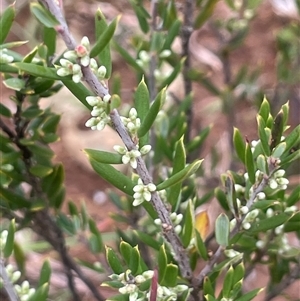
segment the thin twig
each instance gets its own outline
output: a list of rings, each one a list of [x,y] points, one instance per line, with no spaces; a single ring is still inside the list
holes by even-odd
[[[171,245],[175,254],[174,256],[178,263],[181,273],[184,278],[191,279],[192,277],[192,272],[189,263],[189,258],[178,236],[175,231],[169,216],[169,212],[159,196],[155,191],[152,195],[151,203],[157,212],[159,217],[161,220],[163,225],[165,225],[163,233],[164,237]],[[53,0],[40,0],[45,6],[56,18],[60,23],[58,32],[60,33],[65,43],[69,49],[74,49],[76,45],[73,38],[70,33],[59,8]],[[116,109],[114,109],[110,114],[113,126],[116,130],[123,141],[128,150],[132,150],[137,149],[136,145],[131,138],[124,126]],[[82,67],[83,77],[93,91],[98,95],[102,97],[108,94],[108,89],[99,82],[89,67]],[[137,157],[138,166],[136,170],[144,184],[152,183],[152,179],[146,167],[145,163],[141,157]]]
[[[14,288],[14,287],[7,274],[5,266],[4,261],[1,257],[0,259],[0,278],[2,278],[3,282],[3,287],[7,294],[10,300],[11,301],[18,301],[20,300]]]

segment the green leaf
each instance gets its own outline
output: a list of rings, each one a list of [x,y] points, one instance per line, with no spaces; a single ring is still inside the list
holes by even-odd
[[[254,184],[255,182],[255,166],[253,157],[251,149],[251,145],[248,143],[246,144],[245,157],[245,161],[247,170],[251,184]]]
[[[134,95],[134,102],[138,117],[140,118],[142,124],[143,124],[148,112],[149,112],[150,104],[150,97],[147,85],[145,84],[144,77],[139,84],[136,91]],[[140,137],[139,144],[140,148],[147,144],[149,139],[149,134],[147,133],[142,137]]]
[[[151,247],[156,250],[159,251],[161,245],[158,240],[154,239],[153,237],[146,233],[138,230],[134,230],[134,233],[142,243],[150,247]]]
[[[257,295],[265,289],[261,289],[259,288],[257,289],[256,289],[244,294],[244,295],[234,300],[239,301],[249,301],[251,300]]]
[[[272,152],[272,157],[277,158],[279,159],[282,155],[284,152],[286,148],[286,142],[282,142],[280,143],[276,146]]]
[[[105,66],[107,71],[105,77],[106,78],[110,78],[112,69],[112,63],[110,49],[110,43],[108,43],[104,49],[99,53],[98,57],[101,64],[101,65]],[[98,36],[99,38],[103,32],[107,29],[107,22],[105,17],[101,10],[100,11],[99,7],[95,15],[95,29],[96,39],[96,41]]]
[[[6,106],[1,103],[0,104],[0,114],[4,116],[9,118],[12,117],[12,113],[11,112]]]
[[[93,253],[99,253],[103,251],[104,247],[101,235],[98,229],[95,221],[91,219],[88,219],[88,222],[89,228],[92,234],[92,237],[90,241],[90,245]]]
[[[157,191],[165,189],[185,179],[196,172],[200,166],[203,160],[197,160],[195,161],[184,168],[184,169],[170,177],[170,178],[157,185]]]
[[[270,113],[270,106],[268,101],[265,96],[263,100],[263,101],[260,107],[259,113],[257,113],[261,116],[265,123],[267,123],[268,118]]]
[[[37,289],[34,294],[27,300],[30,301],[46,301],[48,298],[49,287],[49,283],[45,283]]]
[[[95,44],[92,48],[90,52],[90,57],[92,58],[96,56],[104,50],[111,40],[113,36],[117,26],[120,19],[120,16],[119,16],[115,18],[111,23],[98,38]]]
[[[243,262],[242,262],[236,266],[234,270],[233,285],[234,285],[244,278],[245,272],[245,268]]]
[[[97,150],[89,149],[85,149],[84,152],[86,153],[89,158],[101,163],[112,164],[122,164],[122,156],[119,154],[113,153]]]
[[[40,165],[41,164],[37,164],[37,165],[30,167],[29,171],[30,171],[31,174],[38,177],[43,178],[47,176],[52,173],[53,169],[52,167]]]
[[[286,144],[286,149],[284,153],[286,155],[290,153],[291,149],[300,143],[300,124],[298,124],[286,138],[285,140]]]
[[[221,214],[220,214],[216,220],[215,230],[216,240],[218,244],[224,247],[227,247],[229,243],[229,235],[230,223],[228,217],[223,213]]]
[[[165,276],[166,271],[167,267],[167,253],[166,255],[165,245],[163,244],[160,248],[158,255],[158,280],[159,284],[161,284]]]
[[[207,294],[214,296],[214,291],[215,291],[212,284],[212,283],[208,276],[204,277],[203,286],[203,291],[204,295],[209,295]]]
[[[208,254],[205,244],[202,239],[200,234],[197,229],[195,232],[196,246],[196,248],[198,252],[203,259],[203,260],[207,261],[208,259]]]
[[[17,91],[19,91],[25,87],[25,81],[23,79],[17,78],[11,77],[13,78],[9,78],[3,81],[3,84],[8,88]]]
[[[287,207],[290,207],[294,205],[299,201],[300,191],[300,185],[298,185],[289,196],[286,200],[286,203]]]
[[[133,187],[135,186],[131,179],[126,176],[122,173],[110,165],[98,162],[92,158],[88,158],[94,170],[105,180],[114,186],[127,194],[132,196],[133,194]]]
[[[267,165],[266,156],[261,154],[257,157],[256,162],[257,168],[265,174],[268,174],[268,169]]]
[[[7,258],[12,254],[14,247],[14,235],[16,230],[15,223],[15,219],[11,220],[9,225],[7,238],[6,241],[3,251],[3,255],[6,259]]]
[[[271,137],[271,143],[270,148],[271,150],[275,147],[280,143],[284,128],[284,114],[282,110],[280,110],[280,111],[276,116],[273,125]]]
[[[136,274],[139,268],[140,260],[140,254],[137,247],[133,247],[128,243],[124,241],[121,241],[120,246],[120,252],[122,255],[128,267],[133,275],[137,275]]]
[[[273,216],[269,218],[257,221],[256,223],[252,225],[252,227],[247,231],[251,231],[249,232],[253,233],[265,232],[270,229],[274,229],[279,226],[283,224],[289,220],[290,216],[285,213],[280,213],[278,214]]]
[[[48,259],[46,259],[41,269],[39,278],[38,287],[40,287],[46,283],[49,283],[51,275],[51,268],[50,263]]]
[[[56,74],[56,69],[42,66],[31,63],[28,63],[19,62],[15,63],[12,63],[11,65],[17,68],[26,73],[34,76],[57,80],[61,80],[62,78]]]
[[[177,284],[178,270],[178,266],[174,264],[170,263],[171,264],[167,264],[167,265],[164,278],[163,279],[162,285],[168,287],[175,287]]]
[[[216,197],[223,209],[227,211],[228,209],[229,211],[229,208],[227,198],[225,192],[218,187],[217,187],[214,192],[214,193]]]
[[[123,48],[115,41],[114,40],[113,45],[116,50],[123,58],[127,63],[137,71],[139,72],[143,72],[143,70],[141,66],[136,63],[136,59],[135,59]]]
[[[194,28],[197,29],[199,29],[208,19],[212,14],[215,6],[218,1],[219,0],[208,0],[205,5],[200,11],[200,13],[196,16],[194,24]]]
[[[162,106],[165,101],[166,95],[166,88],[165,88],[160,91],[160,92],[156,97],[154,101],[151,105],[150,108],[145,116],[145,117],[139,129],[138,134],[139,137],[142,137],[147,134],[154,122],[156,118],[158,113],[160,110]]]
[[[22,117],[28,119],[32,119],[42,115],[45,112],[41,109],[40,109],[38,105],[33,105],[28,107],[21,113],[21,115]]]
[[[43,41],[45,45],[47,48],[47,60],[48,62],[55,53],[56,49],[56,39],[57,35],[56,34],[56,30],[53,28],[44,27],[43,30]]]
[[[181,24],[181,21],[178,19],[174,21],[169,29],[165,38],[164,43],[162,49],[162,50],[167,49],[171,49],[172,44],[175,39],[179,34],[182,22]]]
[[[183,228],[182,235],[182,243],[185,248],[189,245],[194,235],[194,206],[191,200],[189,200],[188,203],[188,205],[185,211],[184,218]]]
[[[267,134],[265,130],[266,129],[266,125],[264,121],[260,115],[257,116],[257,120],[258,126],[259,136],[261,143],[262,148],[265,155],[268,156],[270,155],[270,151],[269,140]]]
[[[227,272],[224,279],[223,283],[223,287],[222,294],[223,292],[223,297],[228,298],[230,297],[232,288],[234,283],[233,284],[234,270],[232,266],[231,265]]]
[[[115,274],[119,274],[118,275],[124,272],[123,264],[121,262],[117,255],[112,248],[106,246],[106,258],[109,265]]]
[[[14,20],[15,16],[15,3],[12,3],[14,4],[8,6],[2,14],[1,16],[0,23],[0,44],[3,44],[10,30]]]
[[[59,23],[53,15],[46,9],[41,5],[38,3],[31,3],[30,5],[30,9],[33,15],[45,26],[49,28],[55,28]]]
[[[183,138],[182,136],[178,142],[177,142],[174,156],[173,161],[173,167],[172,176],[184,169],[186,162],[186,154],[184,146]],[[181,191],[182,182],[180,182],[174,185],[173,185],[168,196],[168,200],[172,206],[172,212],[177,210],[175,209],[178,205],[179,196]]]
[[[0,200],[3,201],[4,201],[13,209],[30,208],[31,204],[26,198],[19,194],[15,192],[10,191],[9,189],[5,188],[2,186],[0,186]]]
[[[245,164],[245,150],[246,148],[244,140],[239,130],[240,129],[238,129],[234,127],[233,141],[236,152],[240,160]]]
[[[141,30],[146,34],[149,30],[149,25],[147,19],[151,17],[149,15],[148,13],[142,5],[141,5],[137,2],[133,0],[129,0],[130,3],[134,11],[139,23]]]
[[[212,127],[211,125],[200,131],[199,135],[198,135],[189,142],[186,147],[188,153],[192,152],[195,150],[199,150],[199,149],[202,145],[208,136]]]
[[[228,175],[226,179],[225,184],[227,196],[227,200],[228,206],[230,210],[234,215],[235,217],[239,216],[239,212],[237,203],[236,190],[235,192],[234,180],[232,176],[230,175]]]

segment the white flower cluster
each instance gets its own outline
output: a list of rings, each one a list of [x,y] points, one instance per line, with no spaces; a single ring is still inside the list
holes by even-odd
[[[35,289],[34,288],[30,288],[29,282],[28,281],[24,281],[21,285],[15,284],[20,278],[21,277],[21,273],[20,271],[16,271],[12,265],[8,264],[5,268],[8,277],[11,283],[14,284],[14,287],[17,293],[20,298],[20,301],[26,301],[35,293]],[[8,234],[8,230],[3,230],[0,235],[0,252],[1,254],[6,244]],[[4,284],[2,278],[0,278],[0,288],[2,288]]]
[[[93,107],[91,114],[92,118],[89,119],[85,124],[86,127],[90,127],[93,130],[99,130],[99,131],[103,130],[106,125],[110,123],[111,119],[107,112],[109,108],[109,102],[111,98],[112,97],[108,94],[102,98],[98,96],[90,96],[86,97],[86,102]]]
[[[178,298],[178,294],[180,294],[189,289],[190,288],[186,285],[180,284],[174,287],[167,287],[158,285],[157,292],[156,300],[159,301],[167,300],[172,301],[176,301]],[[149,300],[150,296],[150,294],[148,291],[147,295],[147,299],[144,300]]]
[[[152,183],[145,185],[141,179],[139,177],[138,182],[138,184],[137,185],[133,187],[134,195],[133,194],[134,199],[133,206],[137,206],[144,202],[144,201],[148,201],[148,203],[151,199],[151,193],[155,191],[156,191],[156,186]]]
[[[286,178],[284,178],[285,172],[285,170],[281,169],[280,169],[276,171],[269,180],[269,187],[274,190],[276,189],[281,190],[285,190],[287,189],[287,185],[289,182],[290,181]]]
[[[73,50],[66,51],[63,56],[65,57],[59,61],[61,65],[57,67],[57,74],[62,77],[72,75],[72,79],[75,83],[79,83],[82,78],[82,73],[81,66],[85,67],[90,66],[95,75],[101,80],[105,77],[106,73],[106,69],[104,65],[99,67],[95,59],[89,57],[90,45],[89,39],[85,35],[82,39],[80,44]],[[79,61],[80,64],[76,63]]]
[[[1,49],[0,50],[0,64],[7,64],[13,62],[14,58],[11,56],[7,54],[7,49],[5,48]]]
[[[145,301],[145,293],[139,290],[139,285],[146,281],[147,280],[152,278],[154,274],[154,271],[150,270],[144,272],[140,275],[134,276],[131,274],[131,270],[128,269],[125,273],[121,273],[120,275],[114,274],[111,275],[110,278],[115,281],[120,281],[124,286],[118,289],[121,294],[129,294],[129,300],[132,301]]]
[[[138,286],[154,276],[154,271],[150,270],[144,272],[140,275],[134,276],[132,275],[130,270],[127,270],[126,272],[119,275],[115,274],[109,276],[112,280],[116,281],[120,281],[124,286],[118,289],[121,294],[129,294],[129,301],[148,301],[150,297],[150,292],[141,291]],[[180,284],[175,287],[169,288],[158,285],[157,292],[157,301],[168,300],[172,301],[172,300],[176,301],[179,293],[180,294],[190,288],[186,285],[182,285]]]
[[[134,169],[138,168],[137,167],[137,162],[136,158],[146,154],[151,150],[151,145],[145,145],[139,150],[133,150],[129,151],[125,146],[114,145],[116,146],[113,147],[115,151],[122,155],[122,160],[123,164],[127,164],[130,163],[131,167]]]
[[[14,283],[18,281],[21,276],[21,272],[19,271],[15,271],[13,266],[9,264],[5,267],[5,269],[9,279],[14,286],[15,289],[20,299],[20,301],[25,301],[29,300],[36,290],[34,288],[30,288],[29,282],[25,280],[26,281],[23,281],[21,285],[15,284]],[[0,277],[0,288],[4,286],[3,281]],[[3,235],[4,230],[1,234],[1,239]]]
[[[121,119],[126,128],[131,135],[137,135],[137,132],[140,127],[141,123],[140,118],[137,117],[137,112],[135,108],[131,108],[129,112],[129,116],[128,118],[123,116],[121,116]]]
[[[180,234],[182,230],[182,226],[180,224],[183,218],[183,216],[180,212],[180,214],[175,213],[177,212],[173,212],[170,214],[170,218],[174,226],[174,231],[178,234]],[[154,223],[159,226],[163,226],[162,223],[162,221],[158,218],[154,220]]]

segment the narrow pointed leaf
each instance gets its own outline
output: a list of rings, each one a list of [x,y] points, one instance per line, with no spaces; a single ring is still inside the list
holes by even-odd
[[[257,116],[258,130],[259,136],[264,154],[268,156],[270,155],[270,149],[268,137],[265,130],[266,129],[266,125],[264,121],[260,115]]]
[[[184,219],[182,235],[182,243],[185,248],[189,245],[192,238],[194,234],[194,208],[193,204],[191,200],[189,200],[188,205],[185,212]]]
[[[152,104],[145,117],[142,123],[138,132],[138,136],[141,137],[142,137],[147,134],[154,122],[157,116],[157,115],[161,108],[165,100],[166,94],[166,89],[164,88],[157,96]]]
[[[178,266],[174,264],[170,263],[171,264],[167,264],[165,275],[164,279],[163,280],[162,285],[169,287],[175,287],[177,284],[178,270]]]
[[[120,15],[111,22],[111,23],[98,38],[95,44],[92,48],[90,52],[90,57],[92,58],[96,56],[104,50],[111,40],[113,36],[117,26],[120,19]]]
[[[263,101],[260,107],[259,113],[257,113],[261,116],[265,123],[267,123],[268,118],[270,113],[270,106],[268,100],[264,97]]]
[[[33,64],[32,63],[28,63],[16,62],[18,63],[14,63],[11,65],[18,68],[22,71],[28,74],[45,78],[57,80],[61,80],[62,78],[56,74],[56,69]]]
[[[160,284],[163,280],[165,276],[167,265],[167,256],[165,248],[165,247],[164,243],[160,248],[158,255],[158,281]]]
[[[11,111],[4,105],[1,103],[0,104],[0,115],[2,115],[6,117],[10,118],[12,115]]]
[[[231,297],[230,296],[233,284],[234,270],[231,265],[231,267],[228,270],[225,276],[223,283],[223,287],[222,294],[223,292],[223,297],[227,298]]]
[[[123,265],[115,252],[112,248],[106,246],[106,258],[109,265],[115,274],[119,274],[123,273],[125,269],[124,270]]]
[[[255,168],[254,161],[252,153],[250,144],[248,142],[246,145],[245,155],[247,172],[248,172],[250,182],[253,184],[255,183]]]
[[[271,143],[270,148],[271,150],[275,147],[280,143],[284,128],[284,115],[282,109],[276,116],[273,125],[271,139]]]
[[[112,62],[110,50],[110,43],[108,43],[104,48],[98,55],[99,60],[101,65],[105,66],[107,71],[105,77],[106,78],[110,78],[112,69]],[[95,31],[96,35],[96,39],[101,36],[101,35],[107,28],[108,27],[106,19],[104,15],[100,9],[98,7],[98,9],[95,15],[95,26],[96,30]]]
[[[11,4],[13,5],[9,5],[2,14],[1,16],[0,23],[0,44],[3,44],[9,32],[14,20],[15,16],[15,4]]]
[[[51,273],[51,268],[49,260],[47,259],[43,264],[40,273],[38,287],[39,287],[50,281]]]
[[[203,160],[197,160],[189,165],[179,172],[175,174],[168,179],[158,185],[157,186],[157,191],[165,189],[185,179],[196,172],[200,166]]]
[[[101,163],[112,164],[122,164],[122,156],[119,154],[102,151],[98,150],[90,149],[86,149],[83,151],[87,154],[89,158]]]
[[[233,141],[236,152],[240,160],[245,164],[245,148],[246,148],[244,140],[239,130],[240,129],[234,128]]]
[[[174,21],[168,31],[162,49],[171,49],[172,44],[176,36],[178,36],[180,29],[181,25],[181,21],[178,19]]]
[[[92,158],[89,158],[91,164],[94,170],[105,180],[117,188],[129,195],[133,195],[133,190],[134,184],[130,178],[129,178],[119,171],[115,169],[115,168],[108,164],[101,163],[97,161]]]
[[[212,14],[215,6],[218,1],[219,0],[208,0],[205,5],[200,11],[200,13],[196,16],[194,24],[194,28],[197,29],[199,29]]]
[[[3,251],[3,255],[6,259],[7,258],[12,254],[14,247],[14,241],[15,227],[15,219],[11,220],[10,225],[9,223],[8,233],[5,245]]]
[[[53,15],[41,5],[38,3],[31,3],[30,5],[30,9],[34,16],[45,26],[49,28],[53,28],[60,24],[59,23]]]
[[[208,253],[204,242],[201,237],[200,233],[196,230],[195,232],[196,244],[196,248],[198,252],[203,259],[203,260],[207,261],[208,259]]]

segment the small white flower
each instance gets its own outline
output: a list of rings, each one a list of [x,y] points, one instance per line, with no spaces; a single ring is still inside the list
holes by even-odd
[[[134,120],[135,119],[137,118],[137,112],[135,108],[131,108],[129,112],[129,118]]]
[[[160,58],[165,58],[169,57],[172,53],[171,50],[167,49],[163,50],[159,55]]]
[[[280,178],[284,176],[285,174],[285,170],[281,169],[280,169],[276,171],[273,176],[275,177],[273,178]]]
[[[70,51],[66,51],[63,55],[65,59],[66,58],[68,60],[76,61],[77,57],[77,55],[75,51],[73,50],[68,50]]]
[[[140,153],[143,155],[144,155],[150,152],[151,148],[151,145],[145,145],[140,149]]]
[[[107,71],[106,67],[102,65],[102,66],[99,67],[97,71],[97,77],[100,79],[104,79],[107,72]]]
[[[285,178],[281,177],[283,178],[277,178],[276,181],[279,185],[285,185],[289,184],[289,180]]]
[[[150,201],[151,199],[151,192],[153,192],[156,190],[156,186],[152,183],[150,183],[146,185],[144,185],[141,179],[138,179],[138,185],[134,186],[133,191],[135,192],[133,196],[134,198],[133,206],[137,206],[143,202],[146,201]]]
[[[1,50],[0,51],[0,63],[2,64],[6,64],[10,63],[14,61],[14,57],[11,56],[4,52],[7,52],[7,49],[5,48]]]
[[[142,273],[143,277],[145,277],[146,279],[150,279],[153,278],[154,274],[154,271],[152,270],[148,270],[144,272],[143,271],[143,275]]]
[[[275,189],[278,188],[278,184],[276,180],[274,179],[270,179],[269,181],[269,185],[271,189]]]
[[[108,94],[104,96],[103,99],[104,102],[107,103],[110,101],[111,97],[111,96],[112,95]]]
[[[87,103],[91,106],[93,107],[97,105],[102,101],[101,97],[97,96],[87,96],[86,99]]]
[[[150,57],[148,53],[144,50],[142,50],[141,52],[140,50],[139,57],[143,63],[148,63],[150,61]]]

